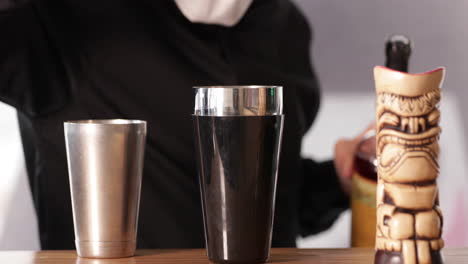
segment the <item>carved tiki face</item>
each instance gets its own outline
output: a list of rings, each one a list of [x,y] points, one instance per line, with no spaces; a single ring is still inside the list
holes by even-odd
[[[376,75],[401,75],[400,78],[376,78],[383,81],[377,85],[377,130],[378,134],[377,143],[377,152],[379,160],[379,176],[387,182],[398,183],[416,183],[420,185],[435,180],[438,174],[438,159],[439,149],[437,141],[440,133],[439,121],[440,113],[437,107],[440,100],[440,90],[439,85],[442,79],[443,71],[439,69],[422,75],[412,75],[378,67],[374,70]]]

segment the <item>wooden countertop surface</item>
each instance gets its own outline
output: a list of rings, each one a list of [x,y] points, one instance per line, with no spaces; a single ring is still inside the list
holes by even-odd
[[[75,251],[0,251],[0,264],[12,263],[17,264],[98,264],[126,263],[124,264],[156,264],[163,263],[167,264],[188,263],[194,264],[203,263],[209,263],[204,249],[174,249],[172,250],[141,250],[137,251],[137,256],[131,258],[115,259],[92,259],[78,258]],[[373,249],[304,249],[282,248],[276,248],[272,250],[270,259],[267,263],[308,264],[368,264],[373,264]],[[468,264],[468,248],[458,249],[449,248],[443,250],[445,260],[445,264]]]

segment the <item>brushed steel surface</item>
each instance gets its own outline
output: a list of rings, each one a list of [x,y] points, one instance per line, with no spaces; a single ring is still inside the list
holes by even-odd
[[[71,121],[64,123],[67,157],[68,163],[77,253],[80,257],[103,258],[111,258],[132,256],[135,252],[139,204],[145,143],[146,139],[146,122],[137,120],[93,120]]]
[[[276,115],[281,115],[283,110],[283,95],[281,86],[269,86],[252,85],[248,86],[200,86],[194,87],[195,93],[195,104],[194,115],[203,116],[253,116]]]

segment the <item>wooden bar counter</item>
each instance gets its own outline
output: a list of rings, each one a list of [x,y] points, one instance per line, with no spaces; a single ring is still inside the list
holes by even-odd
[[[110,264],[114,263],[137,264],[174,264],[181,263],[188,264],[209,263],[204,249],[174,249],[172,250],[143,250],[137,251],[137,256],[131,258],[115,259],[92,259],[78,258],[75,251],[0,251],[0,263],[3,264],[92,264]],[[374,249],[304,249],[282,248],[272,249],[271,259],[267,263],[308,264],[373,264]],[[445,264],[468,264],[468,248],[458,249],[449,248],[443,250],[445,260]]]

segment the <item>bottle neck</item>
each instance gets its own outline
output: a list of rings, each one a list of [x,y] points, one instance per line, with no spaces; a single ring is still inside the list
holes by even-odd
[[[402,72],[408,72],[408,62],[403,59],[397,60],[399,59],[395,59],[393,60],[387,60],[386,65],[387,69],[388,68]]]

